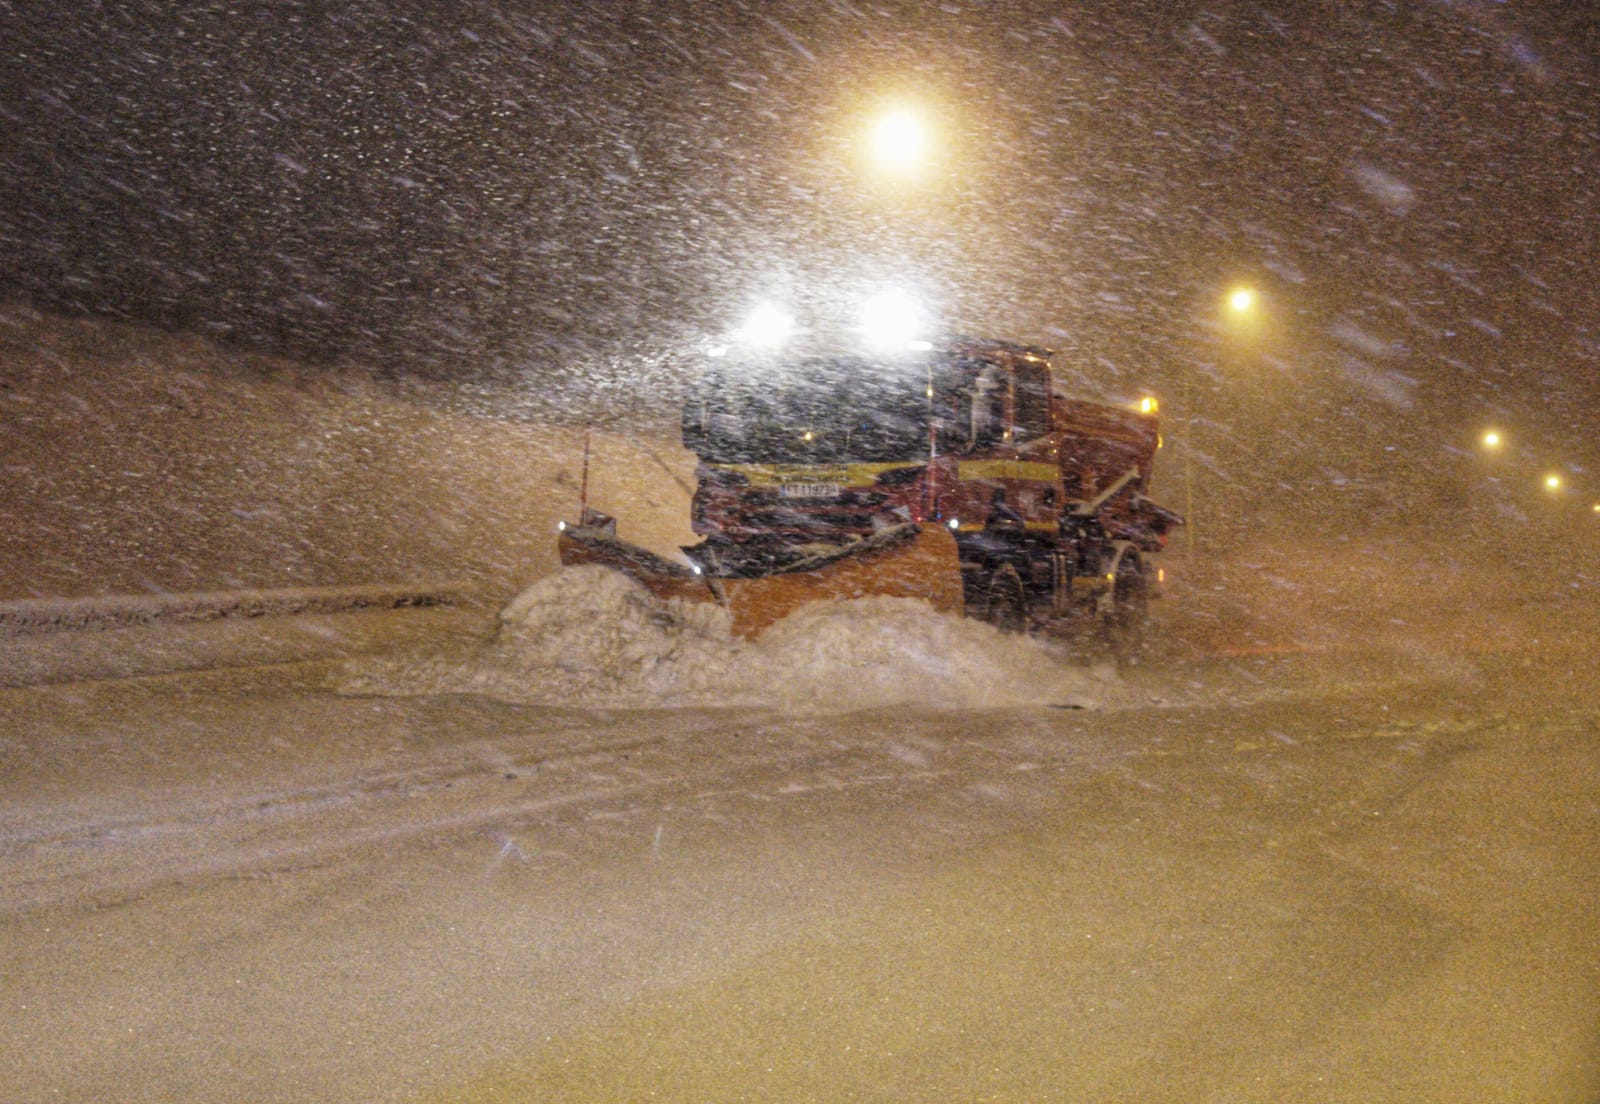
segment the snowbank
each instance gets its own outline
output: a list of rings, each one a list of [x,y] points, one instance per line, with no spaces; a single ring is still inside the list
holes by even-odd
[[[1064,649],[1051,643],[1001,634],[985,624],[937,613],[920,600],[883,598],[821,603],[799,610],[752,642],[732,638],[725,613],[711,604],[660,601],[619,573],[588,566],[565,568],[524,591],[502,610],[494,637],[475,646],[396,659],[355,661],[346,671],[345,692],[408,694],[479,693],[507,701],[580,707],[759,706],[795,712],[839,712],[905,704],[946,709],[1047,704],[1093,708],[1115,692],[1116,680],[1108,669],[1074,664]]]
[[[693,457],[671,441],[636,433],[585,433],[582,426],[531,421],[529,393],[508,387],[482,391],[381,377],[359,365],[313,368],[218,347],[198,337],[164,334],[101,320],[65,319],[0,305],[0,600],[359,586],[390,580],[464,580],[501,602],[556,567],[556,522],[576,516],[583,487],[591,505],[623,519],[627,539],[664,552],[695,538],[687,523]]]
[[[127,595],[68,599],[29,599],[0,602],[0,638],[59,631],[108,629],[140,624],[201,622],[230,617],[253,617],[458,604],[466,600],[470,590],[462,583],[241,590],[182,594]]]

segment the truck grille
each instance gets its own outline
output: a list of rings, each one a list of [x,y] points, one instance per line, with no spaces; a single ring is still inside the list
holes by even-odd
[[[847,490],[834,497],[782,497],[777,492],[749,490],[740,494],[697,495],[697,531],[720,534],[738,540],[761,536],[823,538],[870,533],[883,524],[894,520],[884,510],[890,496],[875,491]]]
[[[774,509],[746,512],[737,520],[745,526],[767,529],[835,530],[840,528],[862,530],[871,530],[873,523],[873,514],[857,512],[814,510],[799,511]]]

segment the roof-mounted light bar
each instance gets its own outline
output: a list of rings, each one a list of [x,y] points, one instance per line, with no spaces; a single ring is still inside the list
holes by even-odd
[[[934,346],[927,338],[931,328],[929,312],[915,297],[900,288],[886,288],[867,298],[862,304],[852,339],[876,351],[928,351]],[[793,313],[778,303],[769,301],[756,305],[739,325],[728,331],[724,340],[707,347],[712,357],[726,356],[736,349],[771,352],[791,342],[802,332]]]
[[[787,310],[773,303],[762,303],[755,307],[732,335],[735,341],[741,344],[768,347],[781,345],[793,335],[795,328],[795,318]]]
[[[869,345],[878,348],[906,348],[925,336],[926,322],[924,308],[910,294],[899,288],[889,288],[874,294],[863,304],[860,318],[863,337]]]

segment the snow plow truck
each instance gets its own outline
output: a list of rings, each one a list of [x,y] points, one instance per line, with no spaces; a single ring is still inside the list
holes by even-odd
[[[681,562],[618,539],[615,520],[586,508],[576,525],[563,524],[558,543],[562,564],[603,564],[633,577],[660,598],[714,601],[728,610],[734,634],[750,638],[807,602],[877,596],[920,597],[939,609],[989,621],[1003,630],[1080,635],[1087,629],[1115,644],[1136,641],[1160,577],[1152,559],[1183,518],[1146,497],[1160,438],[1153,401],[1129,408],[1074,396],[1071,374],[1051,351],[997,340],[950,338],[869,351],[846,347],[708,355],[687,390],[682,413],[682,444],[698,458],[690,524],[702,542],[683,548]]]

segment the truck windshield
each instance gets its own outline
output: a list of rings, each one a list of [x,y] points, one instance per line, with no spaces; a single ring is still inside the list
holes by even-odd
[[[925,458],[929,445],[929,361],[922,359],[885,363],[849,355],[777,363],[724,363],[711,368],[691,390],[683,412],[684,445],[706,462],[808,464],[908,461]]]

